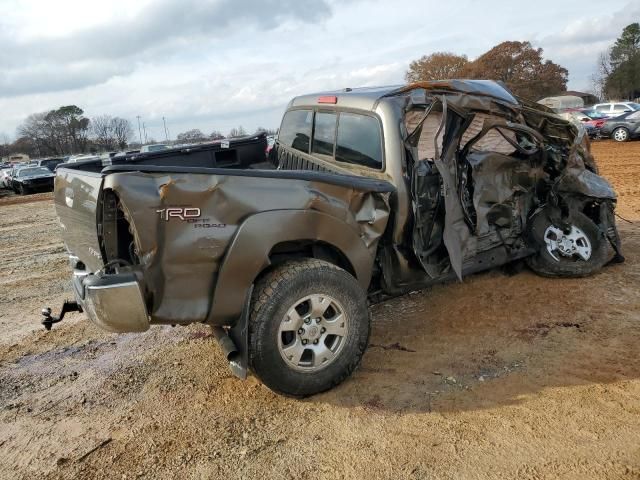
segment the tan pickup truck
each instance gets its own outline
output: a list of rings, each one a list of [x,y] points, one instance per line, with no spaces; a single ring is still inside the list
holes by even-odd
[[[583,131],[541,106],[517,98],[495,81],[453,81],[380,88],[347,89],[293,98],[285,113],[276,143],[266,158],[267,141],[264,135],[214,143],[58,166],[54,200],[72,265],[76,302],[68,302],[62,312],[83,309],[94,323],[114,332],[145,331],[150,325],[204,323],[211,325],[235,373],[243,378],[249,370],[276,392],[303,397],[334,387],[357,367],[368,343],[370,328],[368,304],[439,282],[463,279],[468,274],[523,260],[532,270],[546,276],[581,276],[593,273],[611,261],[623,261],[614,220],[615,193],[607,181],[600,177]],[[53,317],[48,309],[44,324],[49,327],[63,316]]]

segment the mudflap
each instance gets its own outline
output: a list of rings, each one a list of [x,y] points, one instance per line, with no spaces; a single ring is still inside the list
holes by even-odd
[[[235,345],[237,353],[229,359],[229,364],[233,374],[241,379],[246,379],[248,370],[249,338],[249,319],[253,289],[253,284],[246,294],[244,306],[240,317],[234,326],[228,330],[228,335]]]

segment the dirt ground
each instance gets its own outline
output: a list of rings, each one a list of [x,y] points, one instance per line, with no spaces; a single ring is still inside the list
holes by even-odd
[[[70,291],[66,258],[51,200],[0,205],[0,478],[150,478],[313,479],[317,478],[462,479],[640,479],[640,141],[620,145],[604,140],[593,147],[603,174],[613,183],[620,195],[618,213],[627,220],[618,219],[627,260],[587,279],[544,279],[526,271],[512,276],[496,271],[398,298],[373,308],[374,328],[370,347],[358,372],[335,390],[301,401],[277,396],[254,380],[240,381],[232,376],[206,327],[154,327],[144,334],[108,335],[89,323],[84,316],[76,313],[47,333],[39,325],[39,309],[46,304],[57,308]]]

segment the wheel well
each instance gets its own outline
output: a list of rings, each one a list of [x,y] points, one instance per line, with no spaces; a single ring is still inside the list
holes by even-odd
[[[303,258],[313,258],[323,260],[333,264],[349,272],[354,278],[358,278],[352,264],[343,252],[333,245],[325,242],[308,240],[302,240],[300,241],[288,241],[279,243],[273,246],[268,255],[271,265],[265,270],[269,270],[282,263],[290,259]],[[261,276],[266,272],[261,272]]]
[[[598,226],[601,222],[601,212],[602,204],[594,201],[587,201],[583,207],[582,212]]]

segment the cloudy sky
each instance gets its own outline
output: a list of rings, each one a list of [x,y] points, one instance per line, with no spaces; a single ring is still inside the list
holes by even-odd
[[[639,0],[614,1],[572,0],[539,0],[531,2],[480,0],[433,1],[429,0],[99,0],[0,0],[0,136],[15,137],[15,130],[28,114],[71,104],[79,105],[89,117],[104,114],[126,117],[135,123],[139,114],[156,140],[163,140],[162,117],[166,116],[171,136],[194,127],[209,133],[215,129],[224,132],[240,124],[250,131],[259,126],[277,127],[285,105],[292,96],[322,89],[401,83],[410,60],[435,51],[453,51],[474,58],[503,40],[527,40],[544,49],[544,56],[566,67],[570,73],[569,89],[587,90],[598,54],[612,43],[625,25],[640,20]]]

